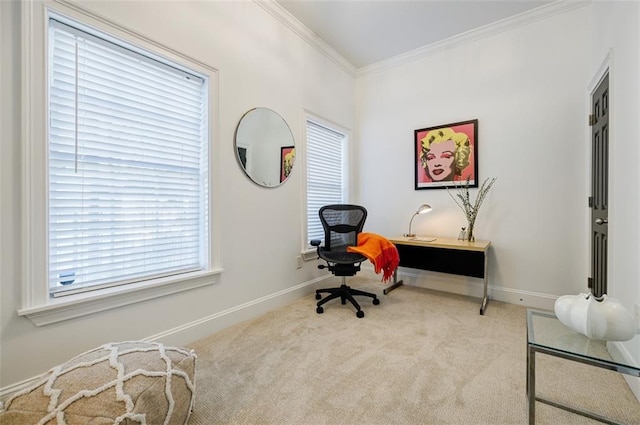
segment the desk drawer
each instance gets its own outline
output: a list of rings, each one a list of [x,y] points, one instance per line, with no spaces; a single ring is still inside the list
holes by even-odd
[[[405,245],[398,244],[397,247],[400,258],[400,266],[425,270],[454,274],[480,278],[484,278],[485,265],[484,252],[419,246]]]

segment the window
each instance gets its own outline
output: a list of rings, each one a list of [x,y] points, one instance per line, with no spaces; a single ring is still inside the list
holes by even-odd
[[[206,257],[206,222],[203,218],[207,206],[206,119],[205,79],[149,57],[52,19],[50,23],[49,112],[49,288],[54,296],[97,287],[204,269],[202,259]]]
[[[212,283],[212,275],[222,271],[214,267],[219,256],[213,254],[217,242],[212,221],[212,135],[210,118],[217,73],[209,67],[106,21],[97,21],[88,15],[71,20],[62,13],[66,6],[53,4],[50,8],[30,8],[23,22],[27,28],[29,52],[25,57],[27,76],[25,127],[27,131],[25,155],[26,183],[26,250],[28,257],[21,315],[27,316],[37,324],[45,324]]]
[[[347,202],[347,177],[346,173],[347,137],[345,132],[334,127],[310,118],[307,121],[307,142],[306,149],[307,187],[306,191],[307,205],[307,245],[310,240],[318,239],[323,240],[325,235],[319,218],[318,211],[324,205]]]

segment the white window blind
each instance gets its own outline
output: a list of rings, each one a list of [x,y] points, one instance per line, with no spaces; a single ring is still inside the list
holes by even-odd
[[[51,19],[49,29],[49,100],[48,273],[50,294],[56,296],[203,269],[207,267],[208,233],[207,91],[206,79],[176,64],[145,54],[132,46],[114,42],[104,34],[85,31]]]
[[[344,203],[345,198],[345,178],[344,161],[345,151],[344,147],[346,136],[343,134],[311,121],[307,121],[307,242],[316,239],[324,240],[324,231],[318,215],[319,209],[324,205]]]

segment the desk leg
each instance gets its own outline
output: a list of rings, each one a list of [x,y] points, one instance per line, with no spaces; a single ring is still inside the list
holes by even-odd
[[[485,310],[488,302],[488,261],[487,254],[485,251],[484,256],[484,283],[483,298],[480,310],[480,315],[484,315]]]
[[[403,285],[403,281],[402,280],[398,281],[397,278],[397,267],[394,271],[393,280],[393,284],[387,288],[384,289],[383,292],[386,295],[393,290],[402,285]]]
[[[535,404],[536,400],[535,395],[535,352],[533,348],[528,344],[527,349],[527,375],[526,379],[527,391],[527,399],[528,421],[528,425],[535,425]]]

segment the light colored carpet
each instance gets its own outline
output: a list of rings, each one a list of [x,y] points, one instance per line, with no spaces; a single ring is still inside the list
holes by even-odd
[[[189,345],[198,354],[196,406],[188,425],[242,424],[525,424],[527,420],[526,403],[526,309],[519,306],[491,301],[484,317],[480,316],[478,299],[404,286],[384,296],[380,282],[358,280],[354,287],[378,293],[382,303],[376,307],[364,298],[361,304],[366,315],[363,319],[356,318],[354,309],[335,300],[325,305],[325,314],[315,314],[315,298],[311,296],[251,321],[237,325]],[[537,358],[537,395],[567,402],[629,424],[640,424],[640,406],[621,376],[616,373],[539,354]],[[593,424],[597,422],[537,402],[536,414],[537,424]]]

